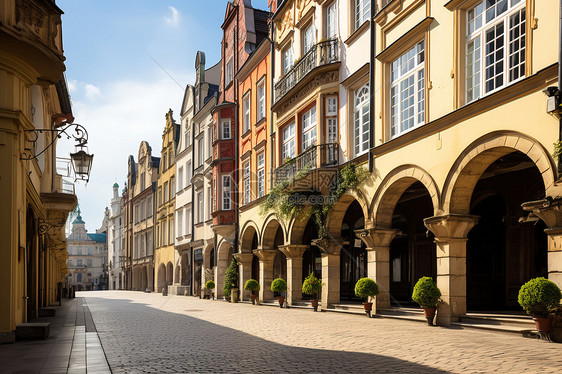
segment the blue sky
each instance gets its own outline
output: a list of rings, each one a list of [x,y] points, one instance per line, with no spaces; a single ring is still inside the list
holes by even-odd
[[[132,155],[136,158],[141,140],[148,140],[155,156],[159,156],[165,114],[170,107],[174,112],[174,117],[179,123],[179,112],[186,84],[193,83],[195,75],[194,67],[196,51],[201,50],[205,52],[208,67],[220,60],[221,26],[228,0],[58,0],[57,4],[63,11],[63,45],[66,58],[66,73],[76,121],[87,128],[89,135],[89,151],[94,154],[94,162],[89,184],[78,183],[76,190],[87,229],[92,232],[100,226],[104,210],[110,203],[113,183],[117,182],[122,190],[127,173],[127,156]],[[73,143],[60,140],[57,153],[63,157],[73,150]],[[268,0],[251,0],[255,8],[266,9]]]

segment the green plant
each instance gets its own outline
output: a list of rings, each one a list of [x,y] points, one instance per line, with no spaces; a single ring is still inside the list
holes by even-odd
[[[225,273],[225,278],[223,284],[223,292],[226,297],[230,297],[232,288],[236,288],[239,282],[238,265],[235,259],[233,258],[230,264]]]
[[[375,296],[379,293],[378,286],[376,282],[370,278],[367,277],[359,279],[356,283],[355,288],[355,295],[362,298],[367,299],[368,303]]]
[[[528,314],[540,317],[546,317],[558,308],[562,297],[559,287],[551,281],[542,277],[532,279],[523,285],[520,289],[518,297],[518,301],[521,306]]]
[[[211,280],[210,280],[205,283],[205,289],[206,289],[210,290],[215,288],[215,282]]]
[[[281,278],[274,279],[271,285],[271,291],[281,293],[287,290],[287,284],[285,280]]]
[[[250,280],[247,280],[244,286],[245,291],[246,290],[249,290],[253,293],[260,290],[260,286],[258,281],[253,279],[248,279]]]
[[[265,215],[270,211],[274,211],[279,219],[288,223],[294,217],[298,217],[304,221],[313,217],[319,229],[318,236],[322,238],[327,236],[326,224],[325,223],[328,213],[334,206],[341,196],[348,191],[355,190],[368,176],[366,169],[353,163],[349,163],[339,171],[338,176],[330,187],[328,195],[324,195],[317,191],[308,192],[296,191],[290,191],[288,187],[304,177],[309,173],[311,167],[310,163],[297,172],[293,177],[276,184],[262,204],[260,206],[260,214]]]
[[[559,140],[554,143],[553,142],[554,147],[554,151],[552,155],[552,156],[554,159],[558,159],[562,154],[562,141]]]
[[[303,280],[302,292],[303,294],[312,295],[314,299],[318,299],[318,295],[322,290],[322,288],[323,284],[321,279],[316,278],[313,272]]]
[[[412,295],[412,299],[417,303],[423,308],[436,308],[440,301],[441,293],[439,289],[431,277],[424,276],[418,280],[414,287]]]

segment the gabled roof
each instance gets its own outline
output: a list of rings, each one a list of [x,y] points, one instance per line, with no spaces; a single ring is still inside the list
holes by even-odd
[[[87,234],[90,239],[97,242],[106,242],[106,233],[89,233]]]

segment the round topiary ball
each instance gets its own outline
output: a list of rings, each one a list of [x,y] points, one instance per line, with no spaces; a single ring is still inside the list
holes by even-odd
[[[364,298],[373,297],[377,295],[379,291],[378,286],[374,280],[370,278],[366,277],[358,280],[355,286],[355,295],[359,297]]]
[[[287,284],[285,280],[281,278],[274,279],[271,285],[271,291],[280,293],[286,291],[287,289]]]
[[[248,279],[250,280],[247,280],[244,286],[245,291],[246,290],[255,291],[259,291],[260,289],[260,287],[259,282],[253,279]]]
[[[560,305],[560,301],[562,297],[561,291],[557,285],[551,281],[542,277],[532,279],[523,285],[520,289],[518,297],[518,301],[521,306],[528,314],[540,317],[546,317]]]
[[[439,289],[431,277],[426,276],[419,279],[415,286],[413,290],[412,299],[417,303],[423,308],[432,308],[437,307],[440,300],[441,294]]]
[[[205,288],[208,289],[214,289],[215,287],[215,282],[211,280],[205,283]]]

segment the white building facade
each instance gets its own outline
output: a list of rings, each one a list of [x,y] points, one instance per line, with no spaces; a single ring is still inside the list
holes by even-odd
[[[123,225],[124,223],[123,214],[121,210],[121,196],[119,196],[119,186],[116,182],[113,186],[113,194],[111,202],[111,208],[109,217],[107,234],[108,254],[108,284],[108,288],[111,290],[123,289],[124,285],[123,270],[124,255],[123,246]]]

